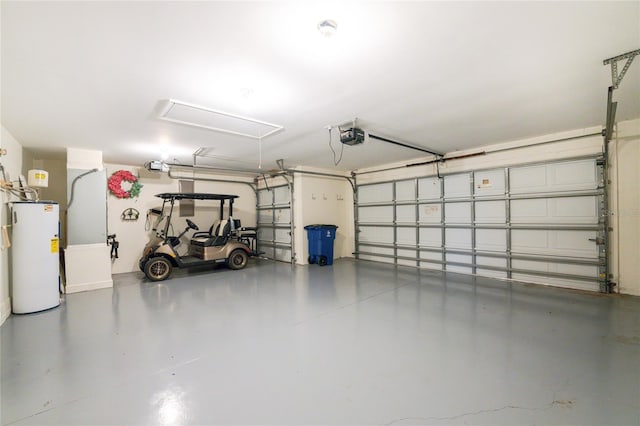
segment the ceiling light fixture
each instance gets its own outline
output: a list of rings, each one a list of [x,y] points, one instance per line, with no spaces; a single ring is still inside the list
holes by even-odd
[[[328,38],[329,37],[333,36],[337,31],[337,26],[338,26],[336,21],[328,19],[319,22],[317,26],[318,31],[324,36]]]

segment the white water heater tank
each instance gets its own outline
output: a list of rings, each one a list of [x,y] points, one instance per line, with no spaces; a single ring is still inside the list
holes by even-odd
[[[60,302],[59,287],[59,207],[57,203],[48,201],[39,202],[14,202],[12,208],[12,312],[18,314],[37,312],[58,306]]]

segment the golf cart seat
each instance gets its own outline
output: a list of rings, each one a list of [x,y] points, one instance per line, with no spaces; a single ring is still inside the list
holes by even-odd
[[[195,232],[192,236],[192,240],[194,238],[198,238],[207,237],[207,238],[215,236],[219,231],[220,224],[220,220],[216,220],[211,226],[208,231]]]
[[[197,236],[191,239],[191,244],[195,246],[209,247],[214,246],[221,246],[226,244],[228,240],[231,233],[231,225],[227,219],[221,220],[216,229],[216,233],[213,235],[207,235]]]

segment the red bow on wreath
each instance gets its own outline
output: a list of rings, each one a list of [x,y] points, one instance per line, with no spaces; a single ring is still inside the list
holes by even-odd
[[[125,170],[119,170],[111,175],[108,181],[108,188],[111,193],[118,198],[131,198],[139,196],[141,188],[144,187],[138,181],[137,177],[130,172]],[[126,192],[122,187],[122,183],[123,181],[132,183],[131,188]]]

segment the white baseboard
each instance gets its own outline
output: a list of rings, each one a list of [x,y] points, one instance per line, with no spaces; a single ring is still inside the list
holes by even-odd
[[[0,302],[0,325],[4,323],[4,322],[11,314],[11,301],[10,297],[6,298]]]
[[[68,294],[80,292],[100,289],[107,288],[113,288],[113,280],[103,280],[105,281],[88,282],[90,283],[72,284],[74,285],[67,284],[65,288],[65,293]]]

